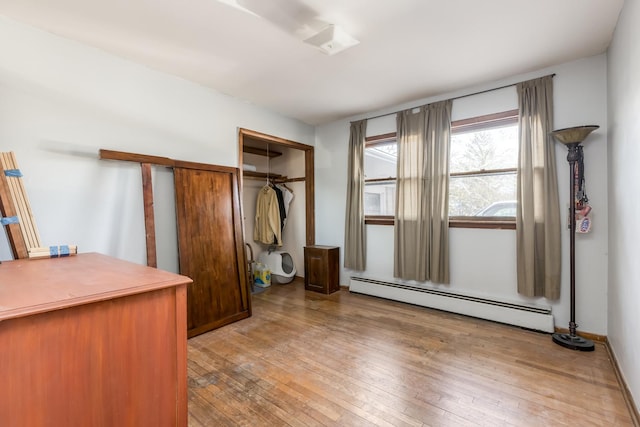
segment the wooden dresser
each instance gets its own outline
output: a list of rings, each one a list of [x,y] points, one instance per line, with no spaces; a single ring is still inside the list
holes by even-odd
[[[338,291],[340,289],[339,280],[339,247],[331,246],[314,245],[304,247],[305,289],[328,294]]]
[[[186,342],[186,285],[192,281],[186,277],[96,254],[82,254],[66,258],[11,261],[0,263],[0,425],[5,426],[187,426]]]

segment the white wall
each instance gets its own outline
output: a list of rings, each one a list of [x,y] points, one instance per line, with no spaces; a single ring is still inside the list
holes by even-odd
[[[640,49],[640,26],[640,3],[636,0],[626,0],[608,53],[609,65],[608,85],[609,145],[608,155],[609,163],[609,252],[608,337],[627,384],[636,402],[640,399],[640,335],[638,327],[640,323],[640,245],[640,229],[637,225],[640,208],[640,198],[634,196],[640,182],[640,169],[636,161],[640,158]]]
[[[317,187],[317,243],[344,246],[344,222],[349,121],[390,112],[485,89],[502,86],[556,72],[554,83],[555,128],[596,123],[602,127],[585,142],[585,163],[588,195],[592,206],[594,226],[590,234],[577,236],[577,320],[581,331],[607,335],[607,178],[606,55],[599,55],[532,73],[494,82],[485,86],[402,105],[318,127],[316,138],[316,179],[323,184]],[[427,286],[515,301],[551,306],[557,327],[568,328],[570,313],[569,303],[568,232],[563,233],[563,269],[561,298],[557,301],[548,301],[543,298],[524,298],[516,293],[515,231],[509,230],[451,229],[451,285],[421,284]],[[383,279],[391,279],[393,275],[393,226],[368,225],[366,229],[367,237],[367,269],[362,275]],[[453,120],[517,108],[517,95],[513,87],[453,101]],[[558,143],[556,149],[561,207],[568,207],[568,166],[565,148]],[[373,135],[395,131],[395,116],[387,116],[369,121],[367,135]],[[341,284],[347,285],[351,271],[341,269]]]
[[[26,188],[44,244],[77,244],[81,252],[95,251],[143,264],[146,260],[140,169],[138,164],[98,160],[98,150],[102,148],[169,157],[177,159],[237,167],[238,128],[243,127],[312,145],[315,141],[313,127],[229,97],[179,78],[158,72],[103,52],[0,17],[0,151],[14,151],[23,174]],[[154,168],[154,188],[159,267],[177,272],[177,256],[172,174],[164,168]],[[0,260],[12,258],[3,232],[0,238]]]

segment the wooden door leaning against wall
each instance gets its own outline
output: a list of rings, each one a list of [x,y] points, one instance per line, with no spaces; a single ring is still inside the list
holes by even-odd
[[[194,279],[187,289],[188,310],[187,321],[188,336],[192,337],[224,325],[250,316],[250,297],[248,289],[246,267],[238,191],[238,178],[236,172],[187,169],[174,168],[180,273]]]

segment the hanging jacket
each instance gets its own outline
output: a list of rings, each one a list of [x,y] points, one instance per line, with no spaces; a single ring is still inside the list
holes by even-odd
[[[290,204],[294,197],[294,195],[292,191],[288,188],[283,185],[277,185],[275,187],[281,190],[283,196],[285,211],[285,217],[283,221],[283,230],[289,216],[289,208]]]
[[[284,199],[282,190],[276,185],[272,187],[276,193],[276,195],[278,202],[280,218],[280,222],[281,232],[284,228],[284,226],[286,219],[286,215]]]
[[[254,228],[254,241],[270,245],[275,244],[282,247],[281,223],[278,200],[276,193],[271,186],[265,185],[258,193],[256,205],[256,212]]]

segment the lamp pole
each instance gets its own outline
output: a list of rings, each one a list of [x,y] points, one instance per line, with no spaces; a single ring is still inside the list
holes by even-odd
[[[570,204],[569,231],[570,239],[570,301],[571,299],[570,315],[569,330],[572,337],[576,336],[576,332],[577,326],[575,320],[575,295],[576,291],[575,284],[575,231],[576,227],[575,208],[575,168],[576,162],[581,158],[581,147],[578,143],[568,144],[567,162],[569,162]]]
[[[570,262],[570,298],[571,302],[570,311],[569,334],[563,333],[554,333],[552,336],[553,341],[557,344],[570,349],[584,351],[594,351],[594,342],[576,334],[577,326],[575,319],[575,297],[576,293],[575,272],[575,237],[576,229],[575,206],[575,170],[576,162],[581,161],[583,157],[582,147],[580,144],[591,132],[599,128],[599,126],[580,126],[571,128],[557,130],[552,132],[553,136],[560,142],[566,145],[568,149],[567,160],[569,163],[569,179],[570,193],[569,206]]]

